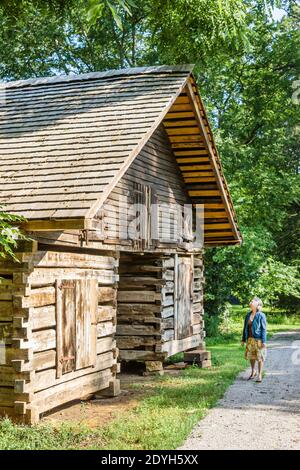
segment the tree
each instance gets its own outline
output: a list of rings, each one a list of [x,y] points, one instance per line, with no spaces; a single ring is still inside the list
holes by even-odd
[[[15,259],[14,250],[17,246],[18,240],[27,238],[21,232],[18,226],[14,226],[14,224],[24,220],[23,218],[18,216],[9,214],[2,210],[0,205],[0,258],[11,257]]]
[[[7,79],[35,76],[51,75],[61,73],[79,72],[148,64],[193,62],[197,64],[198,70],[215,56],[216,51],[235,51],[248,44],[247,3],[243,0],[199,0],[195,1],[187,0],[106,0],[0,0],[0,20],[1,42],[4,47],[0,56],[0,75]],[[271,5],[273,1],[269,0],[261,3]]]
[[[213,283],[207,283],[207,310],[212,313],[220,311],[230,294],[235,294],[242,302],[257,292],[268,300],[289,307],[299,305],[299,269],[300,265],[299,246],[299,203],[300,197],[299,174],[299,131],[298,127],[300,107],[292,103],[292,84],[296,80],[299,69],[299,34],[294,24],[296,11],[291,7],[288,15],[279,23],[271,22],[269,18],[259,15],[251,28],[251,49],[227,60],[223,58],[221,63],[216,63],[210,68],[202,81],[206,97],[211,105],[211,112],[217,131],[218,141],[225,169],[237,210],[244,239],[244,245],[239,250],[214,250],[207,253],[207,279],[215,278]],[[208,86],[214,80],[216,87]]]

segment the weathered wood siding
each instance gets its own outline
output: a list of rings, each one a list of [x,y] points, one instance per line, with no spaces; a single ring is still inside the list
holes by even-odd
[[[190,312],[186,321],[187,326],[184,334],[178,335],[178,302],[177,298],[176,275],[177,255],[166,256],[162,255],[127,255],[121,255],[120,262],[120,280],[118,292],[117,333],[117,345],[120,351],[120,359],[128,361],[162,361],[167,357],[178,352],[193,348],[204,344],[203,299],[203,268],[202,255],[185,255],[185,259],[190,259],[192,268],[192,277],[190,278],[191,300]],[[187,315],[186,309],[183,309],[182,316]]]
[[[170,311],[170,318],[174,317],[174,328],[169,332],[170,340],[166,340],[159,346],[157,346],[157,350],[160,350],[170,356],[179,352],[198,347],[205,348],[204,340],[205,336],[203,313],[203,287],[204,283],[203,266],[203,259],[202,254],[184,255],[176,255],[174,257],[174,266],[169,269],[173,272],[168,275],[174,277],[174,288],[173,292],[168,294],[173,296],[174,302]],[[182,293],[190,297],[189,308],[187,310],[187,305],[182,298]],[[184,271],[188,270],[187,278],[182,276],[181,265],[184,265]]]
[[[13,332],[13,306],[12,299],[14,286],[12,273],[9,273],[9,269],[5,269],[0,275],[2,278],[0,285],[0,406],[7,415],[10,415],[10,399],[9,395],[13,392],[14,382],[14,370],[11,363],[11,360],[13,348],[12,342]]]
[[[4,272],[7,278],[0,286],[0,331],[7,347],[2,357],[0,391],[0,413],[19,418],[29,422],[33,421],[37,415],[74,399],[78,399],[108,387],[110,382],[115,379],[117,371],[117,351],[114,337],[116,328],[116,306],[118,273],[118,261],[116,254],[104,253],[100,256],[83,254],[48,251],[39,251],[35,253],[24,253],[20,255],[21,264],[2,263],[0,267],[0,277]],[[62,320],[58,326],[58,286],[70,287],[69,296],[75,292],[76,309],[69,305],[70,298],[61,295],[60,302],[64,302],[63,312],[68,315],[68,327]],[[89,318],[89,325],[80,315],[94,312],[95,316]],[[76,335],[81,337],[71,347],[68,343]],[[70,313],[77,317],[71,326]],[[86,344],[94,338],[95,345]],[[91,334],[84,334],[87,327]],[[65,357],[70,353],[74,359]],[[94,284],[94,295],[90,292]],[[96,294],[96,299],[91,298]]]
[[[164,127],[160,126],[154,133],[111,193],[96,217],[101,221],[102,234],[96,230],[94,234],[90,233],[89,238],[94,241],[98,240],[104,243],[120,244],[119,231],[120,223],[120,213],[128,212],[128,223],[136,216],[130,209],[134,204],[144,203],[150,188],[151,203],[158,205],[157,215],[159,224],[159,235],[163,240],[144,244],[141,248],[150,250],[160,246],[172,246],[177,248],[179,244],[185,241],[181,227],[178,221],[177,205],[182,207],[190,201],[185,191],[182,177],[177,163],[171,148]],[[121,244],[136,248],[136,242],[132,241],[121,240]],[[168,209],[171,213],[170,225],[167,221]],[[145,188],[145,197],[139,193]]]

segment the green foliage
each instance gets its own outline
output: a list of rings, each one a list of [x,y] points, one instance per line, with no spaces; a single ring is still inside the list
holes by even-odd
[[[270,257],[265,262],[260,269],[258,280],[254,290],[258,296],[264,297],[265,302],[271,305],[278,304],[279,299],[287,299],[292,298],[293,302],[280,302],[283,304],[287,303],[288,308],[291,310],[295,310],[296,306],[300,306],[300,279],[299,270],[297,266],[288,265],[280,261],[276,261]]]
[[[220,318],[220,314],[216,314],[212,315],[205,314],[204,317],[205,326],[205,330],[207,337],[214,337],[218,335],[219,333]]]
[[[50,12],[55,15],[59,15],[64,14],[72,8],[76,7],[77,3],[75,0],[29,0],[0,0],[0,7],[6,15],[15,21],[27,15],[27,9],[31,6],[37,11]],[[109,9],[117,25],[122,28],[121,20],[119,15],[119,11],[123,11],[131,14],[130,8],[135,6],[134,0],[89,0],[81,2],[84,8],[87,18],[90,23],[94,23],[98,20],[102,18],[105,8]]]
[[[104,2],[96,0],[90,0],[90,3],[89,8],[87,12],[87,19],[90,24],[95,24],[96,21],[102,16],[105,6]]]
[[[296,10],[292,9],[291,14],[278,23],[273,23],[260,13],[251,27],[251,51],[240,51],[236,58],[221,55],[221,63],[217,61],[207,69],[204,78],[199,77],[210,106],[210,111],[216,130],[218,145],[221,152],[225,173],[228,178],[244,240],[243,246],[238,249],[215,249],[206,253],[206,299],[206,311],[211,314],[220,313],[230,295],[237,296],[243,303],[258,292],[264,301],[283,306],[283,298],[287,307],[299,305],[296,286],[299,281],[300,251],[299,222],[299,202],[300,198],[299,169],[300,152],[298,143],[300,107],[292,102],[293,84],[300,68],[299,45],[299,33],[295,27]]]
[[[131,16],[131,7],[136,7],[135,3],[131,0],[118,0],[114,1],[108,0],[90,0],[89,7],[87,11],[87,19],[90,25],[94,24],[103,17],[105,6],[107,6],[111,13],[116,24],[120,30],[123,30],[123,25],[121,15],[120,17],[121,12],[124,12]]]
[[[18,240],[27,238],[22,233],[17,226],[14,226],[14,223],[19,222],[24,220],[24,218],[19,216],[13,215],[6,212],[1,211],[1,205],[0,208],[0,258],[4,258],[9,256],[15,259],[14,250],[16,248]]]

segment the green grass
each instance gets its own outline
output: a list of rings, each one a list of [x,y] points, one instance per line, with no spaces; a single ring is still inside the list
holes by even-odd
[[[93,434],[91,430],[87,428],[75,426],[63,425],[59,428],[55,428],[49,425],[40,424],[32,427],[12,424],[9,419],[0,420],[0,449],[3,450],[31,450],[48,449],[52,450],[77,449],[81,447],[85,440],[93,437]]]
[[[157,384],[153,395],[143,400],[137,409],[129,413],[126,420],[121,419],[111,424],[106,431],[105,436],[107,440],[105,448],[112,449],[173,449],[181,444],[196,422],[205,415],[206,411],[214,405],[218,398],[222,396],[230,383],[232,383],[237,373],[245,367],[246,363],[242,356],[241,347],[234,343],[228,342],[225,347],[214,345],[212,349],[214,367],[210,370],[206,369],[202,370],[195,366],[183,371],[180,377],[162,377]]]
[[[135,409],[125,412],[118,416],[107,425],[100,429],[90,429],[81,425],[65,425],[55,428],[50,425],[41,424],[31,427],[13,425],[9,420],[0,421],[0,449],[121,449],[144,449],[149,450],[174,449],[182,443],[193,427],[222,396],[227,388],[234,380],[238,373],[247,366],[240,343],[242,323],[244,315],[247,310],[233,307],[228,319],[221,327],[222,334],[213,338],[207,338],[207,348],[212,352],[213,368],[203,370],[193,366],[183,371],[180,376],[170,376],[158,377],[154,383],[132,385],[137,388],[144,387],[147,392]],[[278,312],[267,311],[269,336],[275,332],[300,327],[300,317],[290,317]],[[177,355],[179,361],[181,356]]]

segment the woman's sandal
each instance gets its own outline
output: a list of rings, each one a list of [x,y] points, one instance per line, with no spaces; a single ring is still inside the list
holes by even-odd
[[[262,379],[258,379],[257,378],[256,383],[261,383],[262,381]]]
[[[254,372],[254,374],[251,374],[247,380],[250,380],[256,377],[257,373],[258,372]]]

